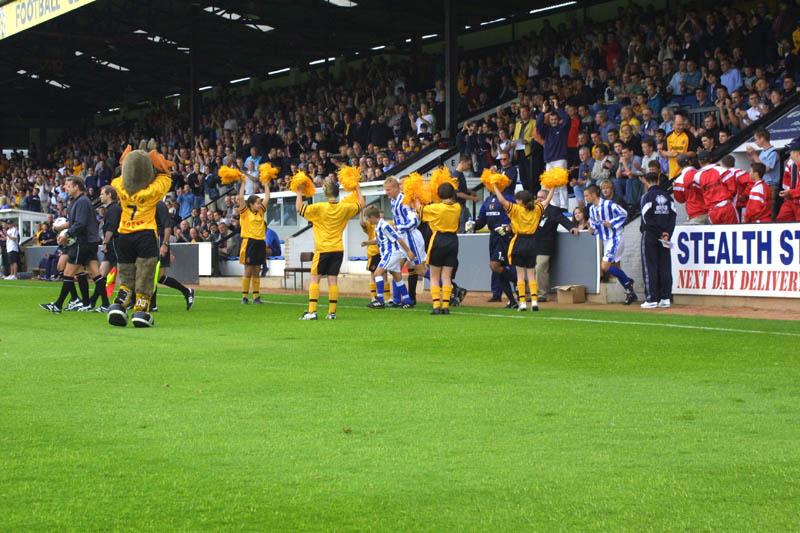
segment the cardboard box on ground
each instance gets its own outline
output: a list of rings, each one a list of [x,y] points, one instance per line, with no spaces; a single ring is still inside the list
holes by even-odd
[[[557,286],[557,302],[560,304],[569,304],[584,303],[586,300],[585,286],[581,285],[565,285],[563,286]]]

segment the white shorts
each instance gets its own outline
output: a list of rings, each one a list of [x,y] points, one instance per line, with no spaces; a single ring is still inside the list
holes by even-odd
[[[611,263],[615,263],[620,261],[622,257],[624,249],[624,243],[621,237],[614,239],[603,241],[603,256],[602,261]]]
[[[402,236],[409,248],[413,253],[415,257],[411,261],[414,266],[425,263],[426,257],[426,251],[422,234],[417,228],[408,232],[403,233]],[[403,254],[405,256],[404,251]]]
[[[386,257],[382,257],[377,267],[389,272],[401,272],[404,261],[407,259],[405,252],[401,249],[397,249]]]

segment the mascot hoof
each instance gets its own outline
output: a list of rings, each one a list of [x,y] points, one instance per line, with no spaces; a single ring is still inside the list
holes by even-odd
[[[154,327],[154,321],[153,317],[149,313],[142,311],[138,311],[133,314],[132,321],[133,325],[138,328]]]
[[[107,313],[108,320],[109,324],[116,326],[123,327],[127,326],[128,320],[126,309],[122,305],[114,303],[110,306]]]

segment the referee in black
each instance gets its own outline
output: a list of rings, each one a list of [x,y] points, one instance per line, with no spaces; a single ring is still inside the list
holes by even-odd
[[[81,311],[91,311],[87,273],[92,276],[94,283],[102,288],[104,299],[104,304],[108,306],[108,301],[105,295],[106,278],[100,274],[97,252],[98,247],[101,243],[99,227],[94,208],[91,201],[85,194],[85,185],[83,179],[79,177],[73,176],[67,178],[64,185],[64,190],[72,200],[69,206],[68,217],[68,228],[65,235],[59,235],[57,239],[58,245],[67,246],[71,238],[76,240],[68,249],[68,261],[64,271],[64,278],[59,298],[54,302],[47,304],[39,304],[43,309],[55,313],[60,313],[64,301],[70,293],[74,284],[73,276],[76,275],[83,305],[76,310]]]
[[[101,250],[103,254],[103,260],[100,264],[100,274],[106,278],[111,269],[117,265],[118,259],[117,243],[119,234],[118,230],[122,212],[117,193],[113,187],[106,185],[100,189],[99,197],[105,208],[102,229],[102,241]],[[105,314],[109,305],[106,287],[97,285],[91,300],[91,306],[95,305],[98,299],[102,297],[102,305],[92,311]]]
[[[671,249],[666,245],[673,234],[676,222],[676,209],[672,198],[659,184],[659,175],[655,173],[648,173],[642,178],[646,192],[641,199],[641,218],[640,231],[642,232],[641,245],[642,262],[646,299],[641,305],[642,309],[670,308],[672,293]]]
[[[157,283],[154,288],[150,306],[150,312],[157,312],[157,284],[164,285],[176,289],[182,293],[186,301],[186,311],[190,310],[194,302],[195,290],[186,287],[174,278],[167,276],[167,270],[171,263],[171,254],[169,241],[174,223],[167,207],[163,200],[156,203],[156,221],[160,243],[159,250],[159,262],[160,264]]]

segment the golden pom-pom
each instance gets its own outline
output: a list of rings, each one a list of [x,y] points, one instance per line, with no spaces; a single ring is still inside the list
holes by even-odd
[[[222,184],[229,184],[237,181],[241,181],[244,175],[237,169],[236,169],[223,165],[219,169],[218,174]]]
[[[511,181],[507,176],[501,173],[493,172],[487,168],[481,173],[481,181],[490,192],[493,192],[492,186],[496,186],[501,193],[510,185]]]
[[[342,203],[358,203],[359,201],[357,193],[354,191],[348,195],[341,200]]]
[[[279,170],[275,167],[269,163],[264,163],[258,166],[259,174],[259,178],[261,183],[265,185],[278,176]]]
[[[424,180],[423,176],[416,172],[411,172],[403,181],[402,187],[404,198],[403,203],[410,206],[414,204],[414,199],[417,199],[423,206],[431,202],[431,195],[430,184]]]
[[[306,197],[313,197],[316,191],[315,187],[311,179],[302,171],[298,171],[292,178],[289,186],[290,190],[296,193],[299,192]]]
[[[543,188],[549,190],[564,186],[568,183],[568,170],[561,168],[555,167],[546,171],[540,175],[540,183]]]
[[[433,201],[440,201],[438,194],[438,189],[441,184],[448,183],[452,185],[458,191],[458,180],[451,175],[449,170],[445,166],[441,166],[432,172],[430,179],[430,190]]]
[[[361,170],[359,167],[349,166],[344,166],[339,169],[337,174],[338,180],[342,187],[346,191],[354,191],[361,180],[362,176]]]

